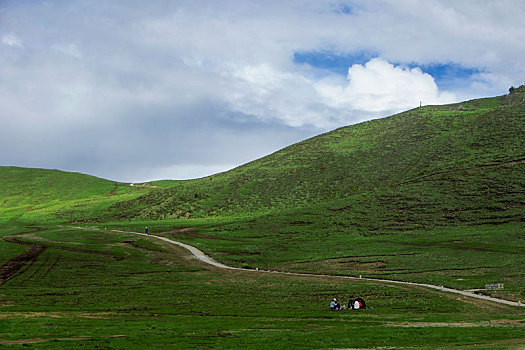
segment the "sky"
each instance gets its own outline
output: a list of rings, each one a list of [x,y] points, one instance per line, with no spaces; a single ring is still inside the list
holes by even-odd
[[[225,171],[297,142],[336,128],[390,115],[422,105],[441,104],[507,93],[510,86],[518,86],[525,83],[525,0],[358,0],[354,1],[310,0],[221,0],[215,1],[139,0],[0,0],[0,165],[45,168],[80,172],[122,182],[139,182],[158,179],[191,179]]]

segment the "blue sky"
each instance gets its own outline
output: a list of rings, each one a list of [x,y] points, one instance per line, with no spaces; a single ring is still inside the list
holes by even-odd
[[[308,52],[295,52],[294,55],[293,60],[295,64],[306,64],[319,69],[326,70],[341,75],[346,76],[348,72],[349,67],[355,64],[363,65],[371,59],[379,56],[377,53],[361,52],[360,51],[344,54],[333,53],[328,51],[310,51]]]
[[[467,99],[505,94],[510,86],[519,86],[525,79],[525,53],[524,36],[525,2],[516,0],[486,0],[473,7],[469,0],[357,0],[353,1],[305,0],[258,1],[254,0],[187,0],[117,0],[98,2],[83,0],[53,1],[34,0],[28,1],[4,0],[0,4],[0,148],[11,150],[0,154],[0,165],[52,168],[82,172],[121,181],[140,181],[166,178],[179,179],[200,177],[229,169],[301,140],[335,128],[389,115],[424,104],[443,104]]]
[[[436,63],[434,64],[430,64],[419,66],[422,71],[432,76],[440,89],[453,90],[468,87],[472,82],[472,80],[484,73],[483,68],[469,67],[465,67],[456,63]],[[418,67],[417,65],[413,65],[413,67]]]
[[[312,51],[308,52],[295,52],[293,58],[293,62],[298,65],[305,64],[328,73],[333,73],[344,76],[348,74],[348,68],[355,64],[362,65],[374,58],[379,57],[377,53],[359,51],[346,54],[340,54],[327,51]],[[471,84],[473,79],[483,73],[482,68],[472,67],[465,67],[457,63],[444,62],[442,63],[432,63],[419,65],[415,63],[404,64],[410,68],[420,68],[423,72],[428,74],[433,77],[438,88],[446,90],[452,90],[462,88]],[[403,63],[396,64],[403,66]]]

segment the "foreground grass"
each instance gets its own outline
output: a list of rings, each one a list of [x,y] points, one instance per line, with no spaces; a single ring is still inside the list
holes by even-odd
[[[151,347],[222,348],[240,347],[255,348],[290,348],[376,347],[381,346],[431,348],[456,346],[461,347],[483,346],[493,348],[524,344],[523,329],[524,314],[522,310],[465,299],[419,289],[360,282],[341,281],[336,278],[309,278],[217,270],[200,264],[178,248],[156,241],[122,234],[51,228],[22,235],[17,239],[45,244],[47,248],[17,276],[7,281],[0,289],[0,345],[27,345],[37,348],[99,347],[123,349]],[[331,298],[338,297],[343,301],[353,295],[363,296],[373,310],[330,312],[326,309]]]

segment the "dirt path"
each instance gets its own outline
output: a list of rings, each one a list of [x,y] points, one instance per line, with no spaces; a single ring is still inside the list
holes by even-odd
[[[515,302],[477,294],[471,292],[453,289],[442,286],[438,286],[429,284],[410,282],[382,279],[361,277],[344,276],[307,273],[278,271],[253,269],[236,267],[229,266],[218,262],[213,259],[200,250],[192,246],[160,236],[130,231],[114,230],[107,230],[107,231],[114,232],[138,235],[158,239],[181,247],[188,250],[192,254],[199,260],[207,264],[223,269],[245,271],[260,273],[268,273],[298,276],[323,277],[336,278],[377,282],[422,287],[443,292],[458,294],[464,296],[493,302],[513,306],[525,307],[521,302]],[[94,228],[72,227],[76,229],[91,230],[106,231],[98,228]]]
[[[135,184],[137,183],[130,183],[129,187],[140,187],[155,188],[159,188],[159,186],[148,184],[150,183]]]

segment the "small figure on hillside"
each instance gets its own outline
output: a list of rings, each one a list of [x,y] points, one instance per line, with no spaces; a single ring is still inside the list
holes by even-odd
[[[340,310],[340,305],[337,299],[335,297],[330,304],[330,310],[332,311],[336,311]]]
[[[147,226],[145,229],[145,233],[148,234],[149,230]]]

